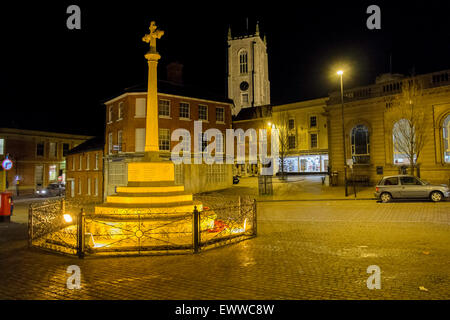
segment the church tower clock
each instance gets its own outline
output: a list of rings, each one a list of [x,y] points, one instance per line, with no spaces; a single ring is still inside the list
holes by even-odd
[[[257,106],[266,105],[270,104],[270,84],[268,74],[268,59],[266,43],[266,38],[261,39],[259,31],[259,26],[257,23],[255,33],[251,35],[232,37],[230,28],[228,32],[228,97],[234,101],[235,106],[234,115],[238,114],[242,109]]]

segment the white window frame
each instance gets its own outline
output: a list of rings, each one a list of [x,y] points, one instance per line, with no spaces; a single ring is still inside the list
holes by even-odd
[[[108,154],[112,154],[113,146],[113,134],[114,133],[110,132],[108,134]]]
[[[76,160],[75,156],[73,156],[71,157],[72,161],[72,171],[76,171],[76,163],[75,165]]]
[[[112,121],[113,109],[113,105],[110,105],[108,108],[108,124],[112,123],[113,119]]]
[[[190,120],[191,113],[190,112],[190,104],[187,102],[180,102],[179,105],[179,119],[184,120]],[[182,105],[187,106],[187,111],[188,117],[182,116]]]
[[[78,195],[81,195],[82,193],[82,185],[81,178],[78,178]]]
[[[122,152],[122,144],[123,134],[123,130],[118,130],[117,135],[117,144],[119,148],[118,153]]]
[[[98,165],[99,161],[99,153],[95,153],[95,166],[94,170],[98,170],[99,169]]]
[[[170,135],[170,129],[160,128],[159,131],[158,143],[160,152],[161,151],[170,151],[171,136]],[[164,145],[168,144],[168,149],[161,149],[162,143],[164,143]],[[164,137],[164,141],[163,139]]]
[[[87,195],[90,196],[91,194],[91,182],[92,182],[90,177],[88,177],[87,180]]]
[[[84,170],[90,170],[90,154],[86,154],[86,169]]]
[[[216,107],[216,123],[224,124],[225,122],[225,108],[223,107]],[[222,110],[223,119],[221,120],[217,120],[218,112],[218,110]]]
[[[124,102],[119,102],[118,107],[118,119],[115,121],[118,121],[123,120],[123,116]]]
[[[166,118],[171,119],[171,101],[167,99],[159,99],[158,102],[158,116],[161,118]],[[167,112],[164,112],[164,114],[161,114],[161,111],[166,111],[165,109],[163,110],[161,102],[168,103],[164,105],[164,108],[167,107]]]
[[[208,118],[209,115],[208,114],[209,109],[208,111],[208,105],[200,104],[199,103],[198,109],[199,111],[198,116],[199,114],[198,119],[202,121],[206,121],[210,120]],[[200,110],[201,108],[205,108],[206,109],[205,111],[206,119],[200,118]]]
[[[145,128],[135,128],[135,152],[144,152],[145,150],[145,137],[146,135]],[[137,142],[138,132],[143,132],[143,137],[142,150],[137,148],[138,147]]]

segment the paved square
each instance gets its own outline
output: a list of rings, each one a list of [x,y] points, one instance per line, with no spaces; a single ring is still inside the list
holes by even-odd
[[[210,250],[197,255],[176,255],[168,256],[78,259],[26,248],[26,224],[0,224],[0,299],[450,299],[450,203],[408,202],[383,204],[365,200],[343,201],[308,201],[258,202],[258,237],[253,239],[226,247]],[[66,288],[67,275],[66,270],[69,265],[79,265],[82,275],[80,290],[70,290]],[[378,265],[381,269],[381,290],[369,290],[365,284],[369,275],[366,271],[369,265]]]

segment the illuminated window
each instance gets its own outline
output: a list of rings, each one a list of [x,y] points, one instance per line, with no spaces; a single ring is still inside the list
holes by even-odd
[[[159,150],[164,151],[170,151],[170,130],[168,129],[159,129]]]
[[[170,117],[170,102],[171,101],[167,100],[160,99],[159,101],[159,105],[158,110],[159,116],[163,116]]]
[[[217,107],[216,110],[216,122],[220,122],[224,123],[224,115],[225,111],[224,113],[224,108],[220,107]]]
[[[199,105],[199,120],[208,120],[208,106],[204,105]]]
[[[55,181],[57,178],[56,169],[56,165],[50,165],[49,168],[49,181]]]
[[[450,163],[450,113],[445,119],[443,123],[443,131],[444,149],[444,162],[446,163]]]
[[[179,106],[179,117],[182,118],[189,119],[190,117],[190,108],[188,103],[185,103],[181,102]]]
[[[4,139],[0,139],[0,155],[3,155],[4,153]]]
[[[353,162],[355,164],[366,164],[370,162],[370,158],[369,149],[370,145],[369,140],[369,132],[366,126],[362,125],[357,125],[352,129],[351,134],[351,150]]]
[[[248,72],[248,56],[247,51],[243,50],[239,53],[240,70],[240,74],[247,74]]]

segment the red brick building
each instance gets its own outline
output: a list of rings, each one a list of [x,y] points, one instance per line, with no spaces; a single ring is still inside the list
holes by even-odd
[[[102,202],[103,198],[103,159],[104,137],[97,137],[89,140],[70,150],[67,155],[66,161],[67,165],[66,169],[67,173],[66,194],[66,199],[73,199],[82,200],[88,202]]]
[[[15,194],[21,195],[34,193],[38,188],[44,188],[50,183],[58,181],[59,176],[64,183],[66,172],[66,163],[65,158],[69,150],[84,142],[91,137],[89,136],[29,130],[5,128],[0,128],[0,162],[7,156],[13,161],[13,168],[6,173],[3,169],[0,169],[0,190],[5,188]]]
[[[158,81],[159,122],[159,142],[161,157],[169,159],[171,150],[179,142],[171,140],[171,135],[174,130],[181,128],[188,130],[191,135],[191,150],[194,150],[194,121],[202,121],[202,128],[203,132],[210,128],[220,129],[225,140],[225,130],[232,127],[231,121],[233,105],[232,101],[193,87],[186,86],[176,82]],[[126,163],[130,161],[138,161],[144,156],[145,140],[146,102],[147,95],[146,88],[133,87],[128,89],[122,94],[105,102],[106,108],[105,151],[105,176],[106,194],[114,193],[114,186],[126,184]],[[223,176],[218,178],[204,178],[211,183],[211,188],[220,188],[228,186],[228,180],[232,181],[232,170],[225,170],[225,166],[214,166],[206,170],[211,170],[210,175]],[[182,167],[178,167],[178,181],[185,184],[186,189],[189,190],[189,183],[193,182],[196,178],[185,177]],[[191,186],[193,192],[198,191],[199,186]]]

